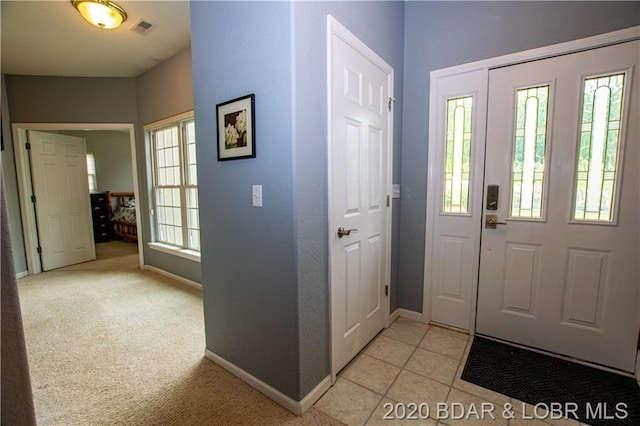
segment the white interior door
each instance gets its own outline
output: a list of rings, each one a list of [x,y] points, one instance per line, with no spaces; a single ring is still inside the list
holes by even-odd
[[[331,48],[329,57],[331,73],[330,127],[331,231],[330,242],[331,258],[332,372],[336,374],[385,326],[388,315],[388,299],[385,294],[385,287],[389,282],[389,228],[390,210],[388,205],[389,181],[391,115],[389,106],[392,88],[392,69],[344,28],[330,21]],[[345,228],[347,235],[339,235],[338,228]]]
[[[30,153],[33,190],[36,200],[35,207],[41,253],[42,270],[48,270],[95,259],[95,249],[92,230],[87,172],[85,139],[81,138],[29,130],[28,136],[31,147]]]
[[[635,41],[599,49],[497,69],[490,71],[485,180],[486,185],[499,185],[499,197],[496,210],[487,210],[489,200],[485,198],[485,215],[496,215],[497,229],[488,229],[486,216],[482,237],[476,332],[626,371],[634,371],[639,326],[640,192],[640,142],[638,71],[640,41]]]

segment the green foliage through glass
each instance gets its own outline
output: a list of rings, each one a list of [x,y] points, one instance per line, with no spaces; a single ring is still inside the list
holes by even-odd
[[[447,100],[444,181],[443,200],[443,213],[468,213],[468,204],[470,181],[471,144],[472,122],[472,110],[473,96],[451,99]]]
[[[619,148],[620,132],[620,126],[623,110],[623,97],[625,78],[625,73],[611,75],[586,79],[584,83],[582,111],[579,130],[580,134],[576,177],[575,206],[573,216],[573,220],[599,221],[612,222]]]
[[[510,217],[541,218],[543,213],[543,199],[545,167],[549,85],[516,90],[516,111],[511,190],[511,204]]]

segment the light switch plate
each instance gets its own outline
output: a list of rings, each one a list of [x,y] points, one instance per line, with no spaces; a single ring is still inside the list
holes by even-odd
[[[253,185],[252,188],[252,203],[253,207],[262,207],[262,185]]]
[[[400,184],[392,184],[392,198],[400,198]]]

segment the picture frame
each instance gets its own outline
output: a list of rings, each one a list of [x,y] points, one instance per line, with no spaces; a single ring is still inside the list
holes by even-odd
[[[218,161],[252,158],[256,158],[255,127],[255,94],[251,94],[221,103],[216,105],[217,115],[217,131],[218,153]]]

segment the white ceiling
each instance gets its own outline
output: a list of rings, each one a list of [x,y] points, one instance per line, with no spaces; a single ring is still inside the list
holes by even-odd
[[[116,30],[102,30],[87,23],[68,0],[38,1],[11,1],[1,0],[1,73],[6,74],[105,77],[135,77],[190,46],[190,14],[188,1],[115,1],[128,13],[128,20]],[[157,25],[144,36],[130,30],[141,19]]]

